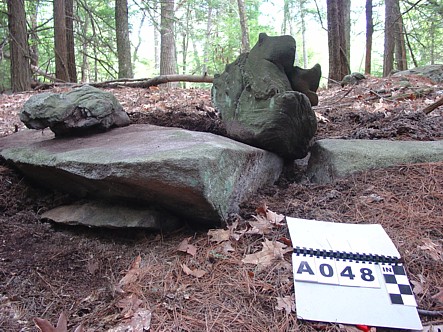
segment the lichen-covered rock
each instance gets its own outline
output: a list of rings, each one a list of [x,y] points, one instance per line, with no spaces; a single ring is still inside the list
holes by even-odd
[[[308,70],[293,66],[295,55],[295,40],[290,36],[269,37],[265,33],[261,33],[258,42],[249,53],[242,54],[232,63],[227,65],[225,71],[220,75],[216,75],[212,91],[212,99],[215,106],[220,112],[229,137],[237,140],[275,153],[286,159],[302,158],[306,155],[317,128],[316,118],[311,106],[318,104],[318,98],[316,94],[321,74],[321,67],[317,65]]]
[[[105,131],[112,127],[119,127],[129,125],[130,121],[129,117],[115,97],[110,93],[87,85],[71,91],[67,93],[43,93],[32,96],[24,105],[20,115],[21,120],[29,129],[43,129],[48,127],[54,132],[56,136],[74,136]]]
[[[443,64],[435,64],[433,65],[429,65],[418,67],[411,69],[394,73],[392,76],[396,77],[400,76],[404,76],[415,75],[426,77],[437,83],[439,83],[443,82]]]

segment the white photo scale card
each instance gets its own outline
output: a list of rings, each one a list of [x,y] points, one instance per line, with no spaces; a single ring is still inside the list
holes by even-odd
[[[416,307],[416,302],[404,268],[400,261],[400,255],[392,241],[380,224],[351,224],[327,222],[286,217],[294,252],[292,256],[297,317],[301,319],[339,323],[421,330],[422,326]]]

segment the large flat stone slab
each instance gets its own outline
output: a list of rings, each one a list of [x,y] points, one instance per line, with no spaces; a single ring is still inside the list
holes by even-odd
[[[147,125],[131,125],[91,136],[72,138],[56,138],[48,131],[40,131],[26,130],[0,139],[0,156],[13,164],[28,177],[45,186],[82,197],[91,197],[121,202],[127,201],[159,207],[189,221],[214,225],[226,219],[232,213],[238,213],[239,204],[255,193],[257,189],[276,180],[280,174],[283,162],[279,157],[272,153],[213,134]]]
[[[91,203],[75,204],[57,207],[46,212],[41,215],[42,219],[46,219],[55,222],[70,225],[82,225],[90,227],[123,228],[139,228],[159,230],[167,232],[175,229],[181,227],[178,218],[158,210],[144,207],[125,206],[112,204],[96,203]]]
[[[428,162],[435,162],[443,160],[443,141],[400,141],[378,140],[355,140],[323,139],[316,142],[312,148],[307,171],[308,178],[313,182],[320,183],[327,183],[332,181],[337,178],[349,176],[354,173],[371,169],[384,168],[395,165]]]

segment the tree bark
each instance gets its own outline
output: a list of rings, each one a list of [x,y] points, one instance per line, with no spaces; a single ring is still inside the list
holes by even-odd
[[[56,78],[63,81],[68,82],[70,81],[69,77],[68,66],[67,46],[66,21],[66,11],[65,0],[54,0],[53,4],[54,18],[54,33],[55,55],[56,74]]]
[[[161,41],[160,50],[160,75],[169,75],[177,73],[176,48],[174,34],[174,0],[164,0],[161,4],[161,22],[160,37]],[[176,83],[169,82],[166,86],[173,87],[177,86]]]
[[[77,73],[75,57],[74,31],[73,24],[73,18],[74,0],[65,0],[65,13],[66,35],[67,59],[67,68],[69,77],[69,81],[75,83],[77,82]]]
[[[350,67],[350,43],[351,25],[350,12],[351,4],[351,0],[342,0],[344,4],[343,3],[344,28],[344,32],[346,47],[346,58],[348,63],[348,67]]]
[[[24,0],[7,0],[8,16],[8,24],[10,36],[11,64],[11,85],[13,92],[17,92],[26,91],[31,89],[31,74],[30,65],[29,46],[27,42],[27,37],[26,18]]]
[[[404,27],[402,17],[400,10],[399,1],[397,0],[394,4],[393,10],[394,20],[395,20],[394,25],[395,51],[396,69],[401,71],[407,69],[406,49],[405,42],[404,31]]]
[[[346,47],[345,26],[345,18],[343,14],[345,10],[343,7],[344,3],[340,0],[327,0],[328,35],[329,65],[329,78],[333,81],[341,81],[343,77],[349,73],[349,64],[346,55],[347,45]]]
[[[205,75],[208,71],[209,55],[209,51],[211,43],[212,19],[212,13],[213,9],[212,5],[209,1],[208,4],[208,9],[207,13],[206,30],[205,41],[204,50],[202,74]]]
[[[240,23],[242,35],[242,40],[241,53],[249,52],[250,50],[249,37],[249,32],[247,19],[246,15],[245,6],[244,0],[237,0],[238,6]]]
[[[29,32],[30,46],[30,65],[33,66],[38,66],[39,55],[38,52],[38,45],[37,24],[37,20],[39,8],[39,0],[36,0],[32,5],[31,10],[30,21],[31,31]]]
[[[301,27],[302,39],[303,59],[303,67],[307,69],[308,63],[307,53],[306,36],[306,29],[305,14],[305,10],[304,5],[306,0],[299,0],[300,14]]]
[[[131,48],[129,35],[128,14],[128,0],[115,0],[115,14],[116,34],[117,44],[118,66],[118,78],[132,78],[133,74],[131,56]]]
[[[365,74],[371,74],[371,64],[372,56],[371,58],[372,48],[372,39],[374,26],[373,25],[373,9],[372,0],[366,0],[366,45],[365,66]]]
[[[394,31],[395,17],[395,13],[394,15],[395,9],[394,10],[395,4],[399,0],[385,0],[385,27],[384,50],[383,73],[383,77],[387,77],[392,71],[394,67],[393,65],[394,61],[395,37]]]

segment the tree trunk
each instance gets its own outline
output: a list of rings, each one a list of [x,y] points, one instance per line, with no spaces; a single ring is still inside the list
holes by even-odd
[[[400,10],[399,2],[400,1],[396,0],[393,9],[394,18],[395,22],[394,25],[395,51],[396,69],[400,70],[406,70],[407,68],[406,52],[404,32],[404,27],[402,17]]]
[[[7,0],[8,15],[9,19],[8,24],[10,36],[11,64],[11,85],[13,92],[17,92],[26,91],[31,89],[31,73],[29,59],[29,47],[27,40],[26,16],[25,11],[24,0]]]
[[[81,81],[82,83],[90,81],[89,80],[89,75],[90,71],[88,57],[87,58],[88,49],[87,34],[89,26],[89,19],[87,15],[86,14],[84,21],[82,25],[83,40],[82,41],[82,54],[81,75]]]
[[[345,18],[343,14],[345,10],[343,7],[344,3],[340,0],[327,0],[328,35],[329,65],[329,79],[337,82],[342,80],[345,75],[349,74],[349,64],[346,55],[346,51],[345,22]]]
[[[66,19],[65,0],[53,0],[54,22],[54,33],[55,55],[56,74],[56,78],[62,81],[68,82],[70,81],[69,77],[68,68],[67,46]]]
[[[350,72],[350,43],[351,23],[350,16],[351,0],[342,0],[344,4],[343,3],[344,28],[344,32],[346,47],[346,57],[348,64],[349,70]]]
[[[303,67],[307,69],[308,63],[307,53],[306,36],[306,31],[305,12],[305,7],[304,9],[305,0],[299,0],[300,14],[302,38],[303,58]]]
[[[75,56],[74,34],[73,23],[73,18],[74,0],[65,0],[65,17],[66,31],[67,53],[67,68],[69,76],[70,82],[77,83],[77,74]]]
[[[115,0],[115,14],[116,34],[117,44],[118,66],[118,78],[132,78],[133,76],[131,57],[131,48],[129,35],[128,14],[128,0]]]
[[[373,9],[372,0],[366,0],[366,45],[365,66],[365,74],[370,74],[371,72],[371,61],[372,45],[373,27],[374,29],[373,22],[373,16],[372,11]]]
[[[242,42],[241,53],[249,52],[250,50],[249,37],[249,32],[247,19],[246,15],[245,6],[244,0],[237,0],[239,13],[240,23],[242,35]]]
[[[204,76],[208,71],[209,53],[209,51],[211,42],[212,20],[212,9],[213,11],[212,5],[209,1],[208,4],[208,9],[207,16],[206,29],[205,44],[204,48],[203,65],[203,69],[202,71]]]
[[[177,72],[176,50],[174,34],[174,0],[165,0],[161,2],[161,22],[160,37],[161,41],[160,50],[160,75],[167,75],[176,74]],[[166,86],[173,87],[177,86],[177,83],[169,82]]]
[[[39,0],[36,0],[32,5],[31,10],[32,12],[30,17],[31,23],[30,22],[31,30],[29,34],[30,42],[30,65],[38,67],[39,63],[38,44],[37,25],[37,20],[39,8]]]
[[[387,77],[391,73],[393,69],[395,42],[394,26],[395,22],[395,4],[399,0],[385,0],[385,27],[384,50],[383,73],[383,77]]]

